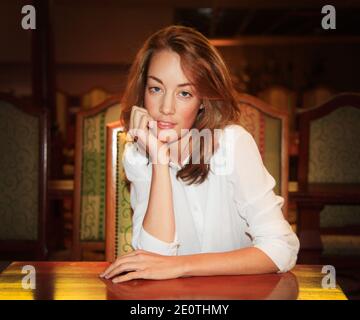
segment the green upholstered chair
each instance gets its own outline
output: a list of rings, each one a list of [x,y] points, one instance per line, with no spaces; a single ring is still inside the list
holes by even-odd
[[[73,260],[101,260],[105,257],[96,257],[96,252],[105,254],[105,194],[106,172],[106,124],[119,119],[120,115],[120,96],[112,96],[96,107],[78,112],[76,122],[75,171],[73,238]]]
[[[129,181],[128,183],[123,167],[122,159],[124,148],[126,141],[126,134],[123,129],[119,120],[107,126],[107,177],[106,200],[106,261],[113,261],[119,256],[131,252],[133,249],[131,245],[132,233],[132,209],[130,203]]]
[[[299,191],[302,195],[302,199],[298,200],[298,230],[304,251],[304,262],[338,261],[345,262],[345,260],[353,261],[360,258],[360,135],[360,94],[345,93],[334,96],[323,104],[304,110],[299,114],[300,132],[299,176]],[[313,253],[307,259],[306,251]]]
[[[1,151],[0,166],[0,259],[16,259],[20,260],[29,259],[45,259],[47,254],[45,228],[47,204],[46,196],[47,180],[48,139],[46,110],[37,110],[29,107],[21,101],[7,95],[0,94],[0,147]]]
[[[288,218],[288,171],[289,165],[288,150],[289,122],[287,112],[274,107],[255,97],[247,94],[238,94],[238,100],[241,111],[241,119],[240,124],[252,134],[257,144],[264,163],[267,169],[276,181],[275,192],[283,197],[285,201],[283,208],[284,217]]]

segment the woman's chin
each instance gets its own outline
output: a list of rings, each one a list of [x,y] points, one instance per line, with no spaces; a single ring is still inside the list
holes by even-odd
[[[176,130],[172,129],[158,129],[157,136],[158,139],[162,142],[169,143],[177,141],[179,138],[179,136]]]
[[[158,138],[159,140],[160,141],[164,143],[171,143],[176,141],[178,140],[173,138],[175,137],[164,136],[162,136]]]

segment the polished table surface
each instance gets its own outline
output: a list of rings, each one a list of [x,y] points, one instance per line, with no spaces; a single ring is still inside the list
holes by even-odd
[[[109,262],[31,262],[13,262],[4,270],[0,274],[0,300],[7,299],[38,299],[42,300],[49,299],[85,300],[124,299],[128,300],[157,299],[174,299],[191,300],[196,299],[211,300],[266,299],[288,299],[313,300],[322,299],[343,300],[347,299],[339,285],[334,288],[321,288],[322,278],[327,275],[321,273],[322,266],[310,265],[298,265],[289,272],[281,274],[250,275],[236,276],[191,277],[166,280],[133,280],[115,285],[109,280],[99,278],[99,274],[108,266]],[[35,271],[34,289],[26,288],[29,283],[26,271],[22,272],[24,265],[33,266]]]

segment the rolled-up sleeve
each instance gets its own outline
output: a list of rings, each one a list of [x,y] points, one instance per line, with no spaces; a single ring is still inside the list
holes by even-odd
[[[133,211],[132,224],[132,246],[134,250],[140,249],[164,255],[177,255],[179,244],[177,240],[177,233],[173,242],[168,243],[158,239],[146,231],[143,227],[143,222],[148,205],[151,185],[151,167],[148,166],[146,157],[136,150],[135,144],[131,143],[126,143],[123,158],[122,159],[125,173],[127,178],[130,182],[130,203]]]
[[[173,242],[169,243],[163,241],[153,236],[149,233],[142,227],[140,233],[138,244],[138,248],[141,249],[157,253],[164,255],[172,256],[177,255],[179,244],[177,240],[177,235],[175,235],[175,238]]]
[[[269,173],[264,165],[259,151],[255,141],[251,135],[240,126],[235,126],[226,134],[231,134],[234,145],[233,151],[234,157],[233,173],[229,176],[234,189],[234,198],[239,214],[246,221],[248,228],[247,232],[249,233],[252,239],[254,247],[263,251],[276,265],[280,272],[285,272],[291,269],[295,266],[299,249],[299,240],[289,224],[284,217],[282,211],[282,207],[284,203],[284,199],[274,193],[275,180]]]

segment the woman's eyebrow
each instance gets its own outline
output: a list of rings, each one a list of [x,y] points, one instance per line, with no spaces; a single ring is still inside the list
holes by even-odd
[[[151,78],[163,85],[163,82],[158,78],[154,76],[150,75],[149,74],[148,78]],[[178,84],[177,87],[192,86],[194,85],[191,83],[184,83],[182,84]]]

